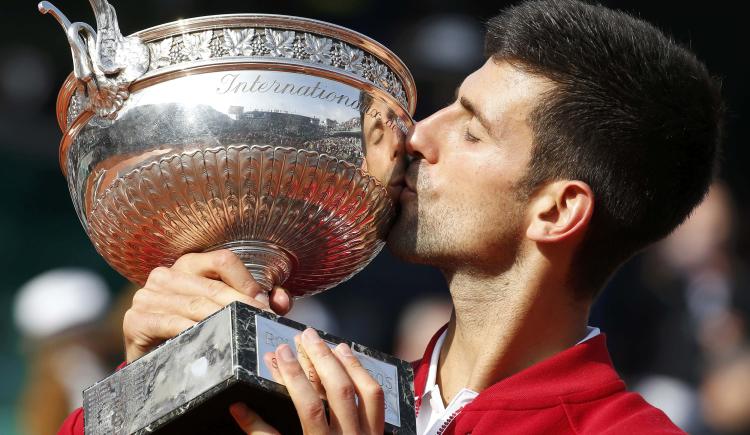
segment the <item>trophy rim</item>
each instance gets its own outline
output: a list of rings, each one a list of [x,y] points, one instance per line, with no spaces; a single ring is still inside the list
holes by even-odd
[[[193,75],[224,71],[242,70],[248,68],[267,68],[272,65],[274,71],[301,73],[339,81],[349,85],[356,86],[382,99],[392,101],[398,116],[404,116],[412,120],[413,114],[404,109],[391,94],[372,84],[363,81],[356,76],[340,71],[332,71],[327,68],[316,68],[306,64],[290,62],[276,62],[257,58],[239,57],[222,63],[210,61],[196,62],[188,68],[178,66],[171,69],[136,82],[131,86],[131,90],[135,92],[163,82]],[[63,117],[58,110],[58,119],[62,133],[58,155],[59,165],[64,176],[68,177],[67,154],[77,135],[95,114],[90,111],[83,111],[67,125],[67,104],[64,104],[65,111]],[[67,92],[67,101],[69,101],[75,91],[75,77],[71,75],[73,82],[66,82],[60,92],[62,98],[63,92]],[[62,101],[58,100],[58,109]]]
[[[239,13],[235,14],[220,14],[189,18],[161,24],[136,32],[132,35],[141,37],[146,43],[166,37],[188,32],[221,28],[242,27],[254,23],[259,25],[278,26],[292,30],[307,31],[335,38],[340,41],[347,42],[357,47],[376,55],[397,73],[405,86],[408,107],[405,108],[413,115],[416,105],[416,87],[413,76],[402,60],[391,50],[379,42],[361,33],[343,26],[320,20],[292,15],[249,13]]]
[[[251,13],[209,15],[176,20],[154,26],[135,32],[129,36],[139,37],[146,44],[166,38],[199,31],[248,27],[265,26],[313,33],[334,38],[370,53],[386,64],[396,74],[403,86],[406,103],[405,107],[388,92],[380,90],[413,117],[416,109],[417,91],[413,76],[402,60],[392,51],[377,41],[357,31],[332,23],[315,19],[290,15]],[[208,65],[222,66],[241,63],[263,63],[267,66],[283,67],[296,64],[292,59],[280,58],[276,60],[254,56],[237,56],[189,62],[148,72],[133,82],[132,89],[143,89],[142,82],[154,84],[154,78],[166,75],[172,78],[174,73]],[[80,84],[72,71],[64,81],[57,96],[56,107],[58,125],[65,134],[81,116],[68,122],[68,111],[72,97]],[[304,62],[304,68],[330,72],[327,78],[356,77],[339,68],[320,66],[316,67]],[[377,89],[381,89],[359,78],[355,83]]]

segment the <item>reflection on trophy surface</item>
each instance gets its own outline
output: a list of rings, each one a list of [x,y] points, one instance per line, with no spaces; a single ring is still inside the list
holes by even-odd
[[[366,105],[369,109],[363,114],[362,125],[362,138],[365,150],[365,158],[362,169],[379,180],[389,180],[387,187],[391,199],[396,203],[401,190],[405,168],[404,151],[404,137],[399,130],[394,130],[391,126],[395,121],[396,115],[383,100],[370,100]],[[363,93],[362,100],[367,99],[367,95]]]
[[[71,21],[47,1],[39,4],[40,11],[53,15],[64,29],[73,55],[74,70],[62,86],[56,106],[61,130],[60,161],[78,217],[97,250],[112,267],[134,283],[143,284],[154,267],[171,265],[185,253],[227,249],[237,254],[264,290],[281,284],[294,296],[305,296],[331,288],[361,270],[381,249],[395,213],[406,167],[404,145],[417,99],[412,76],[401,61],[389,50],[373,40],[343,27],[304,18],[247,14],[202,17],[165,24],[122,37],[113,7],[105,0],[90,0],[98,27]],[[193,409],[225,405],[202,406],[208,397],[220,398],[240,391],[255,407],[279,408],[276,424],[289,424],[290,401],[277,399],[284,388],[272,383],[254,358],[263,349],[255,334],[286,340],[301,325],[233,304],[84,392],[87,433],[150,433]],[[398,433],[409,433],[414,422],[410,367],[406,363],[354,344],[368,370],[386,383],[386,423]],[[211,368],[180,377],[180,372],[203,365]],[[183,426],[197,431],[196,420],[183,420]],[[270,394],[252,399],[255,390]]]

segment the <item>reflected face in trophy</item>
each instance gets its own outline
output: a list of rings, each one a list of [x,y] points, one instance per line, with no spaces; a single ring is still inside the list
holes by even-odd
[[[369,102],[366,109],[362,115],[362,131],[363,149],[365,156],[362,167],[366,172],[375,177],[386,186],[389,193],[395,204],[398,203],[403,184],[403,178],[406,166],[405,136],[395,123],[396,116],[386,103],[374,97]]]
[[[526,172],[531,153],[533,138],[529,117],[542,93],[550,89],[552,85],[545,79],[527,74],[504,62],[496,62],[490,59],[478,70],[467,77],[459,88],[454,102],[415,125],[406,145],[407,152],[416,158],[407,169],[405,178],[406,186],[401,195],[401,212],[389,236],[389,247],[395,254],[409,261],[434,265],[450,271],[463,264],[482,272],[496,273],[510,267],[515,259],[525,231],[524,218],[527,202],[520,193],[518,186]]]

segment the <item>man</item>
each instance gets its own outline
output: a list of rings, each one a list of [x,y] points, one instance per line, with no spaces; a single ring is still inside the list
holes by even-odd
[[[597,293],[614,270],[633,253],[670,233],[702,199],[712,178],[720,128],[721,102],[719,90],[701,63],[650,25],[620,12],[574,1],[532,1],[508,9],[490,21],[486,38],[487,62],[460,85],[453,103],[417,124],[406,145],[413,158],[400,199],[402,211],[389,237],[390,248],[405,260],[439,266],[448,281],[454,309],[450,323],[434,337],[417,369],[415,377],[419,433],[590,434],[681,433],[666,416],[626,389],[609,361],[603,334],[587,326],[588,311]],[[128,362],[234,299],[265,307],[266,303],[239,260],[224,252],[183,256],[173,267],[156,269],[136,296],[124,323]],[[297,338],[304,355],[298,362],[285,344],[265,358],[277,379],[288,387],[306,433],[383,433],[383,394],[343,344],[331,352],[311,329]],[[276,432],[240,403],[230,410],[246,433]],[[286,312],[291,302],[284,292],[276,288],[267,303],[275,312]],[[324,391],[332,413],[327,420],[318,394]]]

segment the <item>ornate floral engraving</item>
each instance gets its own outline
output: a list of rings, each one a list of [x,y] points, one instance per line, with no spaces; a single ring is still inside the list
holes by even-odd
[[[253,51],[252,41],[256,30],[248,28],[248,29],[223,29],[224,41],[224,46],[228,52],[228,56],[243,56],[252,55]]]
[[[150,61],[148,69],[152,71],[186,62],[226,57],[248,56],[259,57],[290,58],[317,66],[336,68],[357,76],[373,84],[394,96],[403,106],[407,107],[407,99],[401,79],[385,64],[363,50],[345,43],[324,36],[281,29],[259,28],[227,28],[216,31],[209,30],[189,33],[152,42],[147,45]],[[100,115],[108,113],[114,114],[128,96],[127,87],[111,89],[101,89],[91,103],[85,102],[95,107],[105,105],[104,99],[114,100],[106,103],[115,110],[97,111]],[[75,118],[81,109],[70,108],[69,112],[78,112],[68,116]]]
[[[304,50],[308,54],[311,61],[329,65],[331,62],[331,58],[330,51],[331,53],[333,43],[331,39],[323,37],[317,37],[310,34],[305,34],[304,39],[305,43]]]
[[[300,60],[309,60],[309,55],[306,50],[306,45],[304,41],[304,34],[300,35],[298,34],[295,38],[293,45],[292,58]]]
[[[213,30],[207,30],[199,33],[190,33],[182,35],[182,54],[190,60],[203,60],[210,59],[212,55],[210,47],[211,40],[213,36]]]
[[[168,66],[173,63],[173,59],[171,53],[174,37],[169,37],[159,42],[150,44],[149,47],[151,55],[151,63],[150,67],[152,70]]]
[[[386,87],[389,91],[389,92],[395,96],[398,95],[399,91],[403,91],[404,90],[400,87],[400,83],[396,75],[392,71],[388,71],[386,83]]]
[[[385,65],[373,60],[371,64],[372,65],[371,72],[372,77],[372,81],[379,86],[387,89],[389,84],[388,81],[388,75],[390,71],[388,69]]]
[[[406,95],[402,85],[400,81],[396,80],[392,89],[391,93],[395,96],[398,101],[403,102],[401,103],[406,102]]]
[[[345,70],[361,76],[364,70],[363,62],[364,58],[364,53],[358,49],[345,44],[341,44],[340,52],[343,54],[341,58],[343,66]]]
[[[292,57],[293,53],[293,45],[295,37],[295,31],[284,31],[280,30],[266,29],[265,34],[265,47],[269,50],[269,54],[274,57]]]

